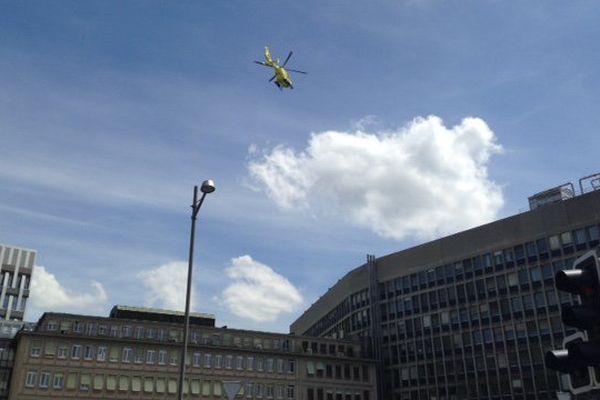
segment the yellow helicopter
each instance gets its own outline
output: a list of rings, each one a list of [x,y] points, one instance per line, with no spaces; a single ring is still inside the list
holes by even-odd
[[[273,59],[270,52],[268,47],[265,47],[264,58],[265,56],[265,62],[257,61],[253,61],[260,65],[273,68],[275,70],[275,74],[269,79],[269,82],[275,80],[275,85],[281,90],[284,88],[288,88],[293,89],[293,84],[289,76],[289,72],[293,72],[298,73],[307,74],[306,72],[297,70],[289,69],[284,68],[294,52],[290,51],[288,55],[283,64],[280,64],[279,58],[274,60]]]

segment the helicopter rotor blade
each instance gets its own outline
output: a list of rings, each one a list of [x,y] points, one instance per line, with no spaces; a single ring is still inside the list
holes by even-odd
[[[308,73],[306,72],[292,69],[286,69],[287,71],[292,72],[306,74]]]
[[[290,51],[282,66],[285,67],[285,66],[291,57],[293,53],[294,52]]]
[[[268,82],[272,82],[276,77],[276,75],[273,75],[269,80]]]
[[[253,62],[259,65],[267,67],[271,67],[271,66],[263,62],[257,61],[255,61]]]

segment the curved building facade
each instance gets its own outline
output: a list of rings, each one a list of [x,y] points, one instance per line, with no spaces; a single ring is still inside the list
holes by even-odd
[[[397,400],[520,399],[540,400],[554,398],[561,388],[560,375],[544,367],[544,354],[547,350],[561,347],[563,337],[573,332],[563,326],[560,315],[560,305],[578,302],[576,297],[557,292],[554,285],[555,271],[570,267],[577,256],[600,244],[600,190],[544,205],[520,214],[379,258],[368,256],[365,264],[349,272],[289,327],[292,334],[340,338],[361,337],[379,363],[380,398]]]

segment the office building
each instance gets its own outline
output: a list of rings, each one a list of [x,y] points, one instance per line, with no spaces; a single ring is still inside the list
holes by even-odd
[[[576,257],[599,245],[600,203],[600,174],[587,179],[588,191],[580,180],[581,194],[573,197],[564,186],[530,197],[531,210],[520,214],[379,258],[369,255],[365,264],[349,272],[297,319],[290,327],[291,334],[337,338],[361,337],[369,346],[370,354],[379,361],[380,400],[532,399],[537,400],[554,399],[561,386],[559,374],[544,367],[544,355],[547,350],[561,347],[563,337],[575,331],[562,325],[559,306],[576,302],[578,298],[555,290],[554,275],[559,270],[571,267]]]
[[[177,387],[183,335],[183,313],[150,309],[116,306],[108,318],[60,313],[44,313],[33,331],[23,330],[17,336],[18,341],[9,399],[29,400],[50,399],[142,399],[177,399]],[[223,382],[233,381],[241,384],[236,399],[281,400],[377,400],[375,378],[375,361],[365,358],[357,341],[299,337],[292,335],[214,327],[214,316],[203,314],[192,314],[184,389],[187,398],[208,400],[225,398]]]
[[[23,319],[29,294],[29,287],[37,253],[33,250],[0,244],[0,366],[0,400],[8,399],[8,390],[15,352],[14,338],[18,331],[24,327]]]
[[[0,244],[0,259],[1,263],[0,268],[0,320],[11,320],[22,321],[29,295],[29,287],[36,257],[36,251],[17,247]]]

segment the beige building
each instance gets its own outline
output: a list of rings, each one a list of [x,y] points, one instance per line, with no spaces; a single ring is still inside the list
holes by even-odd
[[[45,313],[34,330],[19,332],[13,377],[11,381],[9,399],[175,399],[182,344],[183,317],[180,313],[117,306],[108,318],[58,313]],[[236,399],[308,400],[376,400],[375,362],[364,358],[358,342],[316,338],[214,327],[214,316],[192,313],[184,392],[187,398],[210,399],[226,398],[222,382],[239,380],[241,387]]]

